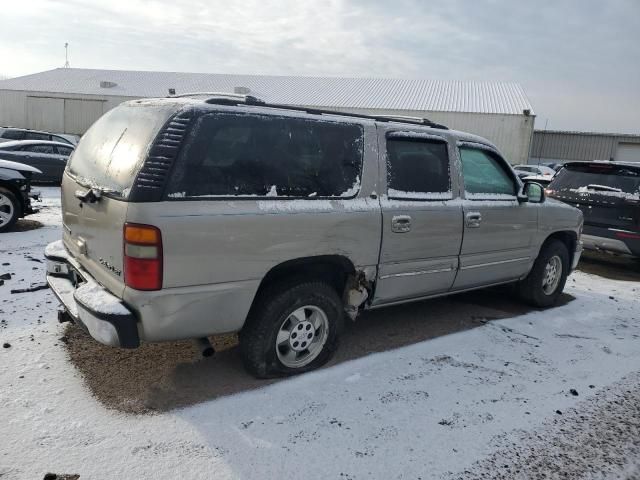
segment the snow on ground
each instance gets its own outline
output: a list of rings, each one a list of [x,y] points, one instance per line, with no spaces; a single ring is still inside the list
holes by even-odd
[[[79,474],[81,479],[127,478],[188,479],[233,478],[465,478],[498,476],[496,461],[513,462],[514,450],[526,452],[532,439],[538,439],[537,450],[544,455],[544,438],[558,434],[558,418],[579,418],[588,423],[598,422],[597,412],[613,401],[638,390],[640,318],[639,284],[576,272],[567,283],[567,293],[575,298],[561,307],[500,320],[488,319],[482,326],[381,353],[377,353],[257,389],[155,415],[132,415],[110,410],[97,401],[68,357],[60,339],[64,328],[56,322],[56,300],[48,290],[12,295],[9,290],[43,281],[43,251],[45,244],[60,237],[58,189],[46,188],[42,212],[29,218],[44,224],[41,228],[4,234],[0,238],[0,273],[15,274],[0,289],[0,342],[12,345],[0,350],[0,478],[39,479],[46,473]],[[638,472],[637,458],[622,456],[610,466],[607,455],[600,459],[596,448],[590,471],[618,478]],[[556,454],[547,465],[547,477],[560,476],[568,460]],[[634,418],[615,417],[617,424],[638,420],[636,408]],[[424,303],[424,320],[429,322],[429,302]],[[618,451],[638,452],[625,443]],[[620,435],[619,442],[637,441]],[[21,222],[25,229],[36,224]],[[582,478],[580,469],[572,478]]]

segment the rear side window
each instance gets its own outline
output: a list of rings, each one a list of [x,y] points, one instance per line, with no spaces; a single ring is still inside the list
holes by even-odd
[[[640,194],[640,170],[614,165],[603,164],[599,165],[569,166],[564,168],[558,173],[549,186],[549,188],[556,190],[566,190],[584,193],[613,194],[617,192],[625,194],[636,195]]]
[[[433,199],[452,198],[450,177],[449,160],[446,142],[419,139],[397,138],[388,138],[387,143],[387,180],[388,194],[389,198],[410,199]]]
[[[471,199],[475,198],[492,199],[508,198],[515,197],[516,193],[516,184],[513,178],[507,171],[506,167],[501,160],[491,153],[485,150],[467,147],[461,147],[460,151],[466,196]]]
[[[159,131],[176,109],[174,105],[125,104],[117,107],[103,115],[83,136],[76,149],[69,165],[69,173],[77,178],[75,179],[83,184],[107,189],[116,197],[127,198],[135,177],[145,158],[151,143]]]
[[[216,113],[202,116],[196,123],[194,139],[183,147],[168,187],[169,198],[232,196],[306,197],[352,197],[358,192],[363,152],[363,129],[360,125],[285,117]]]
[[[23,140],[25,137],[25,132],[21,130],[7,129],[6,129],[2,135],[2,138],[10,140]]]

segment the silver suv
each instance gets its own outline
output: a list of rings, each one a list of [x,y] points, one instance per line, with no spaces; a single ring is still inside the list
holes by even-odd
[[[451,130],[423,119],[374,117],[268,104],[251,97],[210,96],[129,101],[105,114],[86,132],[71,158],[62,181],[63,239],[46,247],[48,282],[62,304],[61,320],[70,318],[103,344],[131,348],[145,343],[194,338],[207,345],[207,336],[238,331],[245,368],[260,378],[308,371],[325,363],[335,350],[344,319],[354,319],[360,311],[512,282],[523,299],[536,307],[548,307],[555,303],[581,253],[582,212],[545,196],[540,184],[523,184],[492,143],[476,136]]]

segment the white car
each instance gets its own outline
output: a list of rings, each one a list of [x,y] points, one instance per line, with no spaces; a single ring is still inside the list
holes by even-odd
[[[533,176],[547,178],[545,179],[551,180],[556,173],[555,169],[541,165],[514,165],[513,168],[521,179],[525,177]]]

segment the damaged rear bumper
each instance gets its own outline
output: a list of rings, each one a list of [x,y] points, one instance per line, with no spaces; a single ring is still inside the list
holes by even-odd
[[[137,348],[140,343],[136,316],[120,299],[109,292],[100,285],[76,262],[71,258],[61,240],[48,244],[45,250],[45,256],[47,264],[47,283],[71,318],[91,335],[97,341],[106,345],[127,348]]]

